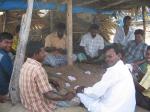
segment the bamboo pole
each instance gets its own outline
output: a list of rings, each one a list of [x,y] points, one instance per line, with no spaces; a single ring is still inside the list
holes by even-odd
[[[50,32],[54,31],[53,30],[53,12],[54,11],[50,10]]]
[[[143,24],[144,36],[144,40],[145,42],[146,29],[146,10],[145,6],[142,6],[142,12],[143,20]]]
[[[99,1],[100,0],[90,0],[92,1],[87,1],[80,4],[77,4],[77,6],[82,6],[91,4]]]
[[[6,27],[7,15],[6,16],[7,12],[6,10],[3,16],[3,26],[2,31],[4,32]]]
[[[68,61],[68,65],[73,65],[73,61],[72,56],[73,56],[73,52],[72,48],[73,50],[72,44],[73,46],[72,35],[72,28],[73,30],[72,25],[72,0],[66,0],[67,2],[67,41],[68,39],[67,44],[67,51]]]
[[[24,62],[25,54],[26,46],[28,39],[29,33],[31,22],[32,15],[33,5],[34,0],[28,0],[28,8],[25,15],[23,15],[21,25],[21,29],[19,34],[20,40],[19,44],[17,48],[16,56],[13,69],[12,75],[9,88],[10,95],[12,102],[12,104],[16,104],[20,101],[19,88],[19,80],[20,70]]]

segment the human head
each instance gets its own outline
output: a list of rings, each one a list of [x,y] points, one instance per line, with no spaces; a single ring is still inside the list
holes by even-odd
[[[57,34],[59,38],[62,38],[64,35],[66,29],[66,25],[63,23],[58,23],[56,27],[57,29]]]
[[[116,64],[120,59],[120,49],[117,48],[119,47],[115,44],[112,44],[107,46],[104,48],[105,60],[106,64],[107,62],[108,67],[110,67]]]
[[[92,24],[89,29],[90,33],[93,38],[97,36],[96,35],[98,32],[99,26],[96,24]]]
[[[113,45],[117,48],[119,53],[118,54],[121,60],[124,61],[125,61],[125,52],[123,48],[124,46],[119,43],[113,43]]]
[[[134,33],[135,37],[135,42],[138,44],[142,42],[143,40],[144,35],[144,31],[141,29],[137,29],[137,31],[136,29]]]
[[[131,24],[131,20],[132,20],[130,16],[125,16],[123,20],[124,26],[128,26],[128,28]]]
[[[26,56],[30,58],[32,58],[40,62],[42,62],[46,56],[46,51],[45,53],[44,47],[42,43],[38,41],[32,41],[28,42],[26,50]]]
[[[1,34],[0,32],[0,48],[8,52],[10,52],[12,47],[13,39],[13,35],[10,33],[6,32],[2,32]]]
[[[150,46],[147,47],[146,56],[145,57],[147,62],[150,64]]]

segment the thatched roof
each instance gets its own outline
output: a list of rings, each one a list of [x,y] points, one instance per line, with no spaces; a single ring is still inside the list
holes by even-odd
[[[98,9],[113,10],[125,10],[139,7],[144,6],[150,6],[150,0],[76,0],[79,2],[75,4],[79,6],[83,6],[92,7]]]
[[[150,6],[150,0],[73,0],[73,6],[89,7],[90,8],[101,10],[125,10],[139,7],[144,6]],[[27,0],[0,0],[0,9],[5,9],[5,7],[14,7],[10,5],[12,4],[15,5],[14,10],[15,8],[17,9],[22,8],[16,5],[21,2],[23,3],[27,3]],[[35,0],[35,2],[46,3],[45,5],[49,3],[56,3],[57,5],[61,4],[65,4],[66,2],[66,0]],[[25,6],[27,5],[23,6],[23,8],[27,7]],[[43,5],[41,8],[44,8]],[[23,5],[22,3],[21,5]],[[40,8],[40,4],[39,7]]]

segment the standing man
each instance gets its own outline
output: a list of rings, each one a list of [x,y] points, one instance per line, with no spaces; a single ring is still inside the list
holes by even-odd
[[[0,96],[3,98],[0,98],[2,102],[6,99],[7,99],[6,96],[8,94],[8,90],[11,76],[13,67],[12,61],[8,53],[11,51],[12,44],[13,42],[13,38],[12,34],[5,32],[4,32],[0,34]]]
[[[123,20],[124,26],[123,27],[119,27],[116,29],[116,33],[114,39],[114,43],[119,43],[123,46],[126,46],[127,44],[130,40],[134,40],[135,39],[134,32],[133,28],[131,28],[131,17],[129,16],[125,16]]]
[[[65,106],[67,107],[71,105],[71,103],[69,103],[69,99],[70,101],[75,95],[71,92],[68,93],[64,95],[59,94],[57,91],[57,90],[59,87],[57,83],[53,81],[52,80],[50,85],[49,83],[47,74],[45,70],[42,66],[41,62],[42,62],[46,55],[46,53],[43,46],[42,46],[40,42],[29,42],[27,45],[26,55],[28,57],[25,63],[23,65],[20,74],[19,84],[21,101],[22,103],[29,112],[54,112],[54,110],[56,107],[57,106]],[[51,84],[53,84],[55,88],[53,88]]]
[[[84,35],[83,36],[81,39],[80,46],[81,52],[83,52],[86,56],[88,61],[89,60],[94,59],[94,58],[98,58],[99,56],[100,54],[101,56],[101,52],[104,47],[104,41],[102,36],[98,34],[98,32],[99,26],[96,24],[92,24],[89,29],[89,32]]]
[[[118,48],[113,44],[109,46],[106,46],[104,50],[106,60],[105,60],[108,66],[107,70],[104,74],[101,80],[101,81],[98,82],[91,87],[86,87],[80,86],[82,87],[77,88],[77,95],[80,99],[81,101],[88,110],[88,111],[93,112],[134,112],[135,108],[135,90],[132,75],[131,75],[129,70],[128,69],[120,59],[120,52]]]

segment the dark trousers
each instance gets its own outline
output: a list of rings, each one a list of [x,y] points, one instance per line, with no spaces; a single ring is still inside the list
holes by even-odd
[[[143,95],[142,92],[140,92],[137,88],[136,90],[136,101],[137,105],[144,108],[148,110],[150,110],[150,98],[146,96]]]

